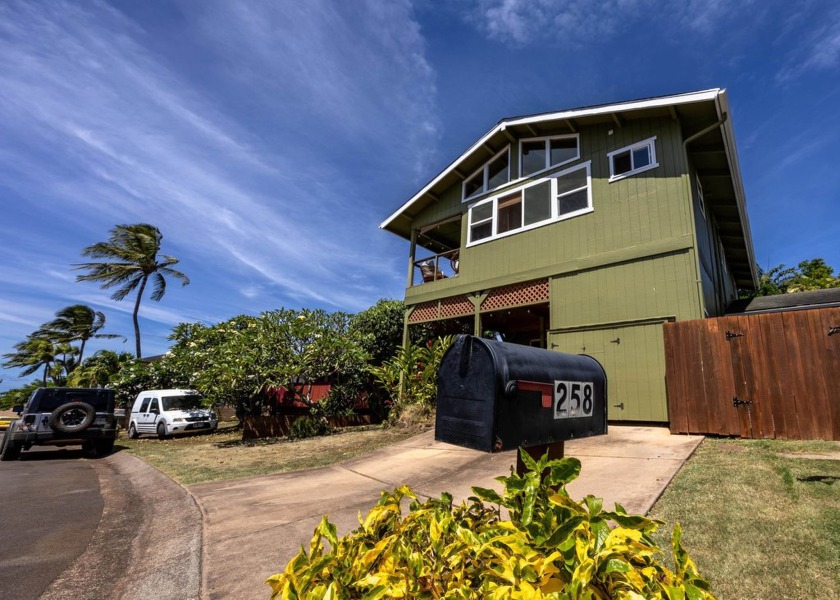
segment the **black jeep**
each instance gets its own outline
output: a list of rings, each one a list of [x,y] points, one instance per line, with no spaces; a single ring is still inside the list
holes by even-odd
[[[22,450],[27,450],[36,445],[64,445],[81,444],[84,450],[92,451],[98,456],[109,455],[113,449],[117,431],[114,410],[114,391],[106,389],[62,388],[40,388],[35,390],[25,406],[17,406],[13,409],[20,416],[9,425],[0,444],[0,460],[15,460]]]

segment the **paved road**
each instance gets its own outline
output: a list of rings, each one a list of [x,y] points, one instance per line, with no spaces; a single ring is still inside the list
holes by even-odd
[[[22,454],[20,460],[0,463],[0,561],[0,598],[7,600],[29,600],[39,598],[53,580],[85,550],[99,523],[103,509],[98,477],[90,461],[82,460],[82,451],[76,447],[63,449],[47,447],[33,449]]]
[[[185,489],[141,460],[120,451],[101,459],[85,458],[80,450],[46,447],[24,452],[20,460],[0,463],[0,589],[0,600],[149,600],[199,600],[201,574],[202,518],[199,508]]]

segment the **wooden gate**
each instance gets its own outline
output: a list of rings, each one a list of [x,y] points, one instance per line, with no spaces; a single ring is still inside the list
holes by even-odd
[[[808,439],[840,440],[840,308],[815,309],[725,317],[665,324],[666,380],[671,433],[698,433],[755,438]]]

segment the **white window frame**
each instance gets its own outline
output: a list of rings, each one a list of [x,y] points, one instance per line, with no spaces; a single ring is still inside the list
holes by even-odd
[[[608,181],[611,183],[658,167],[659,165],[656,158],[655,142],[656,136],[649,138],[613,151],[608,153],[608,157],[610,176]],[[629,151],[631,160],[631,170],[617,175],[614,174],[614,155],[625,153]],[[633,152],[645,147],[649,147],[650,162],[648,165],[638,168],[633,168]]]
[[[481,166],[463,180],[462,185],[462,203],[475,200],[479,196],[491,191],[488,187],[489,179],[488,169],[490,164],[496,160],[505,153],[508,154],[507,177],[507,181],[498,188],[511,182],[511,165],[510,144],[509,144],[494,155]],[[482,186],[480,190],[475,192],[469,197],[466,196],[466,184],[477,176],[482,176]]]
[[[527,138],[520,139],[519,144],[519,179],[530,178],[540,174],[550,169],[558,167],[575,161],[581,159],[580,136],[577,132],[573,134],[564,134],[558,135]],[[526,175],[523,172],[523,156],[522,147],[524,143],[532,142],[543,141],[545,146],[546,162],[546,166],[542,169]],[[550,164],[550,144],[551,140],[562,139],[569,139],[574,138],[576,142],[577,153],[575,157],[555,164]]]
[[[528,183],[481,200],[471,205],[468,210],[467,247],[473,246],[510,236],[589,213],[594,212],[592,190],[591,160]],[[551,215],[548,219],[502,233],[498,233],[498,200],[507,198],[518,193],[523,194],[525,189],[548,182],[552,183],[550,187],[551,209]],[[587,206],[581,209],[560,215],[558,209],[557,179],[567,174],[580,169],[586,169]],[[492,203],[491,219],[492,225],[490,236],[477,240],[471,240],[472,227],[479,224],[486,223],[488,218],[473,223],[473,209],[478,206]],[[563,193],[564,196],[577,192],[584,188],[579,188]],[[524,195],[522,205],[524,224]]]

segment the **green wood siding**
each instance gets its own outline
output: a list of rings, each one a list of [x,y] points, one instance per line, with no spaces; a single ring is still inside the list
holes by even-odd
[[[461,198],[462,190],[460,182],[459,184],[451,187],[441,196],[439,201],[431,204],[422,211],[413,219],[412,224],[414,228],[418,229],[458,214],[465,213],[467,207],[466,203],[462,206]]]
[[[609,420],[666,422],[668,418],[666,393],[664,384],[665,366],[663,328],[661,323],[644,324],[580,331],[552,333],[549,338],[550,346],[556,350],[576,354],[586,354],[598,360],[605,368],[607,375],[607,412]]]
[[[551,329],[598,325],[664,317],[670,317],[680,320],[702,318],[698,290],[693,274],[693,257],[691,252],[687,251],[650,259],[637,261],[553,278],[551,282]]]
[[[550,281],[549,346],[561,351],[590,354],[603,363],[608,373],[610,419],[667,422],[662,321],[703,318],[703,314],[692,206],[694,192],[678,123],[666,117],[584,128],[580,132],[581,160],[554,169],[559,171],[591,160],[593,212],[467,248],[468,205],[461,203],[461,186],[456,185],[414,219],[415,228],[463,212],[460,275],[407,289],[406,302],[410,304],[494,288],[516,282],[548,277]],[[608,153],[655,136],[657,168],[610,183]],[[714,260],[718,239],[706,232],[708,250]],[[511,161],[518,163],[518,144],[511,144]]]
[[[466,247],[468,225],[466,215],[462,223],[462,245],[460,274],[457,280],[441,282],[436,286],[444,297],[452,286],[466,286],[478,290],[483,282],[509,276],[509,282],[521,280],[518,273],[546,268],[580,258],[628,250],[628,258],[633,254],[632,248],[665,241],[686,242],[691,230],[685,159],[678,124],[668,118],[628,122],[624,127],[604,126],[586,128],[580,132],[581,160],[557,169],[562,170],[591,159],[592,191],[594,212],[474,246]],[[656,135],[657,168],[610,184],[607,153]],[[451,187],[440,201],[427,208],[414,220],[418,228],[461,211],[466,214],[469,205],[460,203],[460,184]],[[406,294],[410,303],[413,295],[427,293],[417,287]],[[513,160],[518,162],[518,143],[512,146]],[[616,255],[609,260],[620,261],[623,257]],[[494,280],[494,286],[505,283]]]

